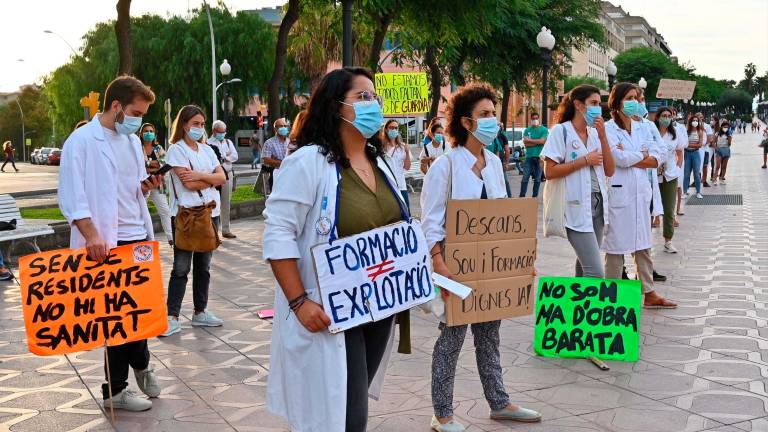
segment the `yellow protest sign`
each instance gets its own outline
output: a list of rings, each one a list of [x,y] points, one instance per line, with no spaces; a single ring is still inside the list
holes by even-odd
[[[429,111],[429,92],[427,74],[423,72],[418,72],[414,73],[378,73],[375,77],[375,85],[377,94],[383,98],[383,111],[385,115],[395,115],[425,113]]]
[[[88,260],[85,249],[73,250],[63,249],[28,255],[19,260],[22,309],[30,352],[39,355],[56,355],[88,350],[106,345],[112,346],[156,336],[165,331],[167,324],[165,301],[157,242],[142,242],[112,249],[104,262],[99,263]]]

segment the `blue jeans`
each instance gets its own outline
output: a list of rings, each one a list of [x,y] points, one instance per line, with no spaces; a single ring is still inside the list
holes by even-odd
[[[532,197],[537,197],[538,195],[543,173],[541,166],[539,157],[526,157],[523,175],[521,183],[520,197],[526,197],[529,179],[531,176],[534,182],[532,194]]]
[[[701,192],[701,186],[700,155],[698,150],[692,151],[684,150],[684,178],[683,189],[687,194],[690,184],[690,176],[693,171],[695,189],[697,194]]]
[[[252,150],[252,158],[251,167],[253,168],[257,167],[256,166],[260,161],[260,151],[254,150]]]

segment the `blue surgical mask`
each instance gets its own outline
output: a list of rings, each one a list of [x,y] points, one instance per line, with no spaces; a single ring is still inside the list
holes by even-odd
[[[278,133],[279,135],[284,137],[288,135],[289,131],[287,127],[285,126],[278,128]]]
[[[496,117],[485,117],[476,120],[477,124],[477,129],[474,131],[469,131],[485,146],[490,145],[496,138],[500,129]]]
[[[442,143],[444,139],[444,136],[445,135],[437,133],[439,134],[435,134],[434,137],[435,141],[439,143]]]
[[[198,141],[201,139],[205,132],[204,128],[192,127],[191,127],[187,134],[192,141]]]
[[[226,133],[215,133],[215,139],[219,141],[223,141],[225,139]]]
[[[602,113],[602,108],[599,106],[587,106],[584,115],[585,120],[588,126],[592,127],[594,123],[597,118],[601,117]]]
[[[638,115],[641,117],[645,117],[648,113],[647,107],[645,102],[640,102],[638,105]]]
[[[639,103],[635,100],[627,100],[623,102],[622,112],[629,117],[635,116],[639,114]]]
[[[141,136],[143,136],[143,140],[148,142],[153,141],[155,140],[155,136],[156,136],[154,132],[146,132]]]
[[[396,129],[389,129],[387,132],[387,136],[391,139],[396,139],[398,136],[399,138],[399,131]]]
[[[134,117],[126,115],[121,107],[121,113],[123,111],[124,117],[122,122],[115,122],[115,128],[118,134],[126,135],[130,135],[136,133],[142,125],[142,117]]]
[[[660,117],[659,120],[659,124],[664,127],[669,127],[672,122],[672,119],[670,118]]]
[[[355,121],[350,121],[342,117],[342,119],[353,125],[367,140],[379,131],[384,120],[382,109],[377,101],[361,101],[351,104],[340,102],[345,105],[352,106],[355,112]]]

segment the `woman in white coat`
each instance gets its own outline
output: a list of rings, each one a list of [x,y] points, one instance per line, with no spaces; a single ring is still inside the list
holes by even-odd
[[[576,254],[575,276],[605,278],[605,273],[600,251],[604,228],[607,221],[607,201],[609,193],[606,178],[612,176],[615,170],[615,163],[605,131],[605,125],[600,104],[600,89],[590,85],[580,85],[571,90],[561,102],[557,112],[559,124],[554,126],[546,141],[542,153],[545,163],[544,169],[548,180],[563,179],[565,186],[565,224],[567,237]]]
[[[454,149],[436,160],[427,172],[421,194],[422,225],[432,258],[433,271],[450,278],[451,274],[442,256],[442,243],[446,237],[445,222],[447,198],[458,199],[488,199],[507,198],[504,174],[499,158],[485,148],[496,138],[499,129],[495,108],[496,100],[495,91],[487,85],[475,84],[460,88],[452,97],[447,107],[448,131],[455,144]],[[538,412],[512,404],[505,389],[499,351],[499,336],[500,320],[471,324],[474,339],[477,365],[485,396],[491,408],[490,419],[535,422],[542,420]],[[435,344],[432,359],[432,399],[434,414],[431,423],[432,430],[439,432],[460,432],[466,430],[462,424],[453,419],[453,391],[457,363],[468,325],[448,326],[442,321],[439,325],[440,335]]]
[[[652,135],[642,123],[631,118],[638,115],[638,101],[639,89],[632,83],[619,83],[613,87],[608,103],[612,118],[606,125],[606,131],[616,164],[616,171],[612,179],[608,210],[608,224],[602,248],[606,255],[605,263],[606,277],[610,279],[621,279],[625,254],[632,254],[642,286],[644,297],[644,308],[676,308],[675,304],[658,295],[655,291],[653,277],[653,265],[650,251],[652,244],[649,211],[652,199],[652,188],[648,178],[647,168],[657,168],[661,155]]]
[[[331,322],[320,303],[320,295],[310,248],[337,237],[348,236],[399,221],[409,216],[391,169],[391,160],[386,160],[378,133],[383,121],[381,102],[376,94],[371,73],[361,68],[345,68],[330,72],[322,79],[309,101],[305,121],[297,137],[297,150],[284,160],[274,188],[266,203],[266,225],[263,238],[264,256],[269,262],[277,282],[267,398],[267,409],[287,419],[293,432],[362,432],[366,430],[368,411],[367,395],[378,396],[392,346],[393,317],[332,334],[325,330]]]

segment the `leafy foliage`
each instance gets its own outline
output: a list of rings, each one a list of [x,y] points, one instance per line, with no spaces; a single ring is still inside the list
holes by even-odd
[[[607,85],[605,81],[592,77],[583,75],[581,76],[571,76],[565,77],[564,82],[564,92],[568,92],[575,87],[582,84],[587,84],[592,85],[604,90],[607,90]]]
[[[27,138],[32,140],[32,145],[25,150],[26,155],[35,148],[46,146],[50,144],[51,131],[53,126],[48,114],[50,108],[48,100],[39,88],[35,86],[26,86],[21,91],[17,99],[24,113],[24,125]],[[14,146],[17,159],[22,157],[22,143],[21,139],[22,133],[21,115],[16,101],[0,106],[0,144],[10,139]]]

